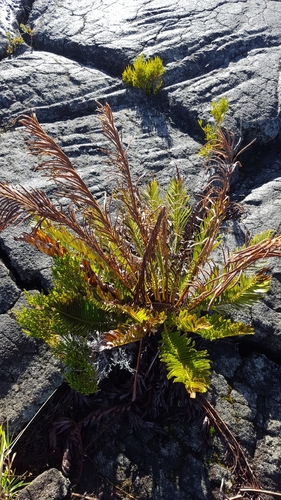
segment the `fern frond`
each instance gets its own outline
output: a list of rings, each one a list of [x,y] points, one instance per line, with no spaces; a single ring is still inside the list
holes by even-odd
[[[38,171],[39,170],[59,186],[58,196],[64,196],[71,199],[72,202],[92,207],[95,211],[96,217],[103,225],[107,226],[108,222],[97,201],[79,175],[76,171],[70,160],[56,143],[44,130],[39,123],[34,112],[31,112],[31,116],[23,115],[18,118],[18,122],[25,127],[27,131],[37,139],[31,139],[27,141],[31,155],[50,157],[37,166]]]
[[[35,338],[40,338],[45,342],[53,349],[59,343],[59,334],[57,333],[59,329],[59,324],[57,324],[59,317],[54,315],[49,307],[45,294],[32,294],[25,292],[26,299],[29,307],[20,306],[14,313],[18,322],[21,326],[24,333]]]
[[[153,316],[152,315],[148,315],[147,311],[141,310],[140,309],[140,313],[142,313],[144,318],[148,318],[140,322],[131,324],[129,322],[125,323],[125,322],[119,324],[118,328],[114,330],[109,331],[103,334],[101,342],[101,345],[106,348],[110,348],[124,345],[129,343],[138,341],[148,335],[153,334],[157,332],[159,327],[164,323],[166,319],[166,315],[163,311]],[[140,319],[140,315],[138,315],[138,319]]]
[[[195,314],[191,314],[187,309],[182,309],[177,316],[175,314],[173,321],[174,323],[180,331],[191,333],[196,333],[203,330],[207,329],[208,331],[212,326],[211,324],[205,316],[200,317]]]
[[[186,335],[177,331],[168,331],[166,328],[162,335],[162,339],[160,343],[160,351],[159,358],[166,364],[168,373],[167,375],[168,379],[174,378],[174,382],[182,382],[190,396],[194,398],[197,392],[206,392],[209,386],[210,368],[210,362],[207,351],[197,351],[195,348],[195,343]]]
[[[67,224],[68,221],[66,216],[57,209],[45,194],[37,190],[32,190],[28,191],[23,187],[18,188],[4,183],[0,183],[0,229],[1,231],[9,225],[18,225],[24,222],[29,221],[34,218],[38,220],[48,219],[57,221],[62,224]]]
[[[175,254],[179,253],[183,244],[184,235],[187,223],[191,215],[192,211],[189,201],[190,197],[187,193],[187,190],[183,183],[183,180],[179,177],[172,179],[168,186],[166,193],[166,199],[168,207],[168,212],[169,234],[172,236],[168,239],[171,246],[171,251]]]
[[[30,294],[26,291],[26,298],[29,306],[28,308],[22,307],[15,313],[18,321],[27,335],[34,337],[41,338],[54,350],[60,341],[59,339],[72,334],[78,337],[92,337],[97,338],[102,332],[106,331],[110,328],[116,327],[118,318],[118,311],[114,305],[107,304],[103,305],[93,298],[89,300],[82,296],[76,295],[71,297],[69,293],[62,294],[56,290],[50,292],[47,296],[43,294]]]
[[[142,227],[139,210],[139,200],[140,196],[137,187],[132,178],[127,155],[122,142],[121,135],[118,131],[115,125],[112,112],[110,106],[106,103],[104,106],[100,104],[97,110],[102,127],[104,136],[110,141],[113,146],[113,151],[105,150],[102,151],[109,157],[111,164],[117,168],[117,175],[120,175],[123,182],[123,188],[128,191],[129,203],[127,206],[130,210],[130,212],[138,226],[141,232],[142,231]]]
[[[114,347],[121,346],[125,345],[130,343],[139,341],[147,335],[147,331],[144,325],[138,324],[128,325],[127,329],[123,327],[122,328],[118,328],[114,330],[110,330],[103,335],[101,342],[101,347],[110,349]]]
[[[40,228],[36,228],[30,233],[23,232],[19,239],[24,241],[28,243],[36,248],[43,253],[53,257],[56,256],[63,256],[68,250],[63,246],[61,244],[59,240],[54,239],[47,234],[45,234]]]
[[[60,319],[60,336],[74,332],[75,336],[80,337],[90,337],[91,335],[96,338],[103,332],[107,331],[109,328],[113,328],[117,325],[116,309],[108,304],[103,307],[98,301],[92,300],[88,300],[82,297],[77,296],[71,300],[63,302],[61,297],[53,300],[50,308],[53,314],[58,314]]]
[[[95,367],[95,360],[93,350],[88,344],[85,338],[70,334],[60,338],[60,341],[52,351],[55,356],[62,361],[66,367],[65,375],[65,379],[73,389],[84,395],[90,395],[98,391],[97,382],[97,377]]]
[[[184,275],[179,284],[179,297],[176,305],[180,306],[187,298],[191,299],[194,294],[195,289],[198,296],[198,280],[203,271],[210,260],[212,252],[221,244],[221,237],[219,233],[219,229],[225,214],[225,203],[224,199],[220,199],[211,203],[210,206],[206,208],[206,212],[203,218],[198,223],[198,227],[194,235],[194,242],[189,244],[191,253],[190,262],[187,272]],[[195,299],[194,307],[199,305],[199,301]]]
[[[272,238],[267,238],[263,239],[257,243],[243,248],[233,253],[226,261],[222,275],[218,279],[218,284],[212,289],[212,297],[209,304],[209,308],[211,308],[215,300],[224,293],[227,288],[235,284],[243,271],[248,269],[259,261],[262,261],[271,257],[281,257],[281,234]],[[257,274],[257,289],[258,293],[263,293],[263,287],[267,290],[269,284],[268,282],[269,278],[264,271]],[[261,286],[258,286],[259,282]]]
[[[149,211],[153,213],[153,212],[157,211],[158,207],[163,205],[163,198],[161,195],[160,191],[160,187],[157,181],[153,178],[150,182],[148,182],[145,188],[142,192],[141,195],[142,199],[144,202]]]
[[[257,244],[265,240],[271,239],[274,237],[275,231],[273,230],[266,230],[251,236],[247,241],[245,245],[243,245],[240,249],[241,250],[250,246],[256,245]],[[238,251],[239,249],[237,249],[234,251]]]
[[[236,321],[232,323],[231,319],[223,317],[219,314],[214,314],[205,316],[205,321],[210,323],[210,327],[208,328],[198,329],[196,333],[197,333],[205,339],[212,341],[213,340],[217,340],[223,338],[241,335],[251,335],[255,333],[253,327],[250,325],[245,325],[244,323]]]
[[[143,299],[146,303],[148,296],[145,292],[144,283],[146,272],[147,274],[148,263],[154,253],[157,239],[161,226],[162,221],[166,215],[166,210],[163,206],[160,211],[155,225],[151,233],[150,238],[146,247],[145,251],[143,255],[142,262],[140,266],[139,278],[135,289],[134,300],[138,301],[141,295]]]
[[[238,276],[235,283],[225,289],[223,293],[219,296],[217,300],[212,302],[213,306],[218,309],[223,311],[224,308],[229,307],[240,309],[254,305],[258,301],[267,293],[270,287],[271,278],[268,273],[268,269],[263,269],[253,275],[249,275],[242,273]]]
[[[80,255],[82,259],[87,259],[93,262],[97,260],[96,254],[87,242],[73,234],[67,227],[60,225],[59,226],[46,220],[45,220],[40,223],[40,228],[35,228],[35,230],[30,234],[34,236],[34,244],[36,245],[38,240],[38,246],[41,243],[45,243],[44,239],[46,239],[46,244],[48,244],[48,238],[55,243],[54,244],[64,248],[70,253],[74,251],[78,255]],[[27,242],[26,233],[24,233],[24,238]]]

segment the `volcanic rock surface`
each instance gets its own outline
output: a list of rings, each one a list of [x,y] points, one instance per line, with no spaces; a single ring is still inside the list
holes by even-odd
[[[124,142],[129,145],[129,157],[134,178],[149,179],[153,173],[163,186],[179,169],[193,198],[204,185],[205,171],[197,154],[203,139],[197,119],[207,120],[211,101],[227,96],[230,107],[225,123],[243,145],[256,137],[256,142],[241,158],[242,166],[232,188],[233,199],[239,202],[244,213],[240,220],[229,221],[225,237],[230,247],[242,242],[247,232],[254,233],[267,229],[281,231],[281,211],[280,98],[281,2],[273,0],[87,0],[0,0],[0,181],[44,190],[52,197],[55,187],[33,169],[37,162],[27,152],[23,131],[13,125],[14,118],[33,109],[48,134],[57,141],[97,198],[110,191],[110,177],[98,149],[105,144],[95,111],[98,102],[110,104],[118,127],[123,131]],[[244,449],[263,488],[281,491],[281,365],[281,334],[280,297],[281,263],[275,260],[272,264],[272,288],[264,300],[253,308],[250,315],[257,335],[245,342],[226,342],[214,346],[211,400]],[[63,371],[42,343],[26,337],[20,330],[11,314],[12,309],[24,300],[22,291],[47,288],[50,283],[50,259],[13,238],[19,234],[18,230],[0,233],[0,420],[8,420],[14,431],[23,428],[63,380]],[[125,489],[136,499],[157,499],[197,500],[217,498],[222,476],[231,489],[231,475],[224,467],[224,456],[216,456],[209,462],[204,461],[204,443],[195,425],[184,428],[173,426],[163,441],[150,434],[134,436],[121,429],[119,450],[106,445],[96,458],[98,465],[112,482],[123,486],[119,498],[126,498]],[[150,56],[160,55],[166,68],[163,89],[155,96],[147,97],[137,90],[125,88],[121,80],[122,70],[140,53]],[[25,43],[19,46],[12,56],[7,56],[7,31],[17,37],[21,22],[33,29],[32,39],[24,34]],[[81,484],[87,488],[93,472],[88,463]]]

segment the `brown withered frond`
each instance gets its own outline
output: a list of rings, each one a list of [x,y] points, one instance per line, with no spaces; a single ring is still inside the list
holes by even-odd
[[[210,156],[206,162],[208,166],[211,164],[220,165],[224,164],[226,167],[227,165],[231,168],[236,161],[237,163],[237,158],[247,149],[255,142],[255,139],[242,148],[236,153],[237,146],[235,143],[235,135],[227,129],[220,127],[218,127],[216,131],[216,137],[211,139],[208,144],[211,146],[211,152]]]
[[[10,225],[17,225],[34,218],[38,218],[38,220],[49,219],[65,225],[68,219],[62,212],[58,210],[44,193],[38,190],[27,190],[23,187],[19,188],[4,183],[0,183],[0,229],[1,231]]]
[[[118,266],[103,250],[97,239],[94,231],[88,226],[83,226],[77,218],[77,213],[70,205],[67,209],[66,213],[57,209],[47,196],[42,192],[38,190],[33,190],[27,191],[24,187],[18,188],[8,185],[4,183],[0,183],[0,231],[11,225],[16,225],[33,219],[37,221],[37,228],[45,220],[51,221],[59,225],[69,228],[75,237],[86,243],[99,257],[106,265],[111,266],[119,276]],[[45,235],[41,232],[36,232],[36,228],[30,237],[25,232],[22,236],[23,240],[29,242],[33,241],[33,244],[49,255],[50,247],[45,245]],[[124,277],[120,274],[122,281],[124,281]]]
[[[273,238],[268,238],[254,245],[249,246],[233,253],[226,261],[223,272],[219,279],[215,280],[220,282],[212,289],[212,298],[209,305],[210,309],[216,299],[223,294],[226,289],[232,285],[242,272],[248,269],[259,261],[262,261],[271,257],[281,257],[281,234]],[[269,278],[268,268],[264,268],[257,273],[257,279],[259,276],[262,282]]]
[[[46,234],[38,227],[33,229],[31,233],[22,233],[22,239],[26,242],[33,246],[43,253],[44,253],[52,257],[57,256],[63,256],[67,251],[67,249],[61,245],[59,241],[52,238]]]
[[[123,146],[121,135],[115,125],[112,111],[108,103],[104,105],[99,104],[97,111],[102,125],[103,135],[109,140],[113,147],[113,150],[105,149],[102,150],[109,158],[111,164],[117,168],[114,172],[115,180],[118,175],[121,179],[121,183],[118,187],[119,194],[116,195],[117,198],[121,198],[131,216],[136,223],[145,243],[147,242],[145,227],[141,219],[140,195],[136,183],[134,183],[132,178],[127,154]],[[128,203],[126,200],[128,195]]]
[[[49,157],[36,168],[43,172],[47,177],[58,185],[57,199],[62,196],[68,198],[70,202],[67,208],[57,208],[46,195],[38,190],[28,190],[23,187],[13,187],[4,183],[0,183],[0,229],[2,230],[11,224],[15,225],[31,220],[36,221],[36,228],[40,228],[43,221],[48,221],[62,228],[68,228],[73,236],[68,238],[68,244],[72,238],[78,238],[92,250],[98,257],[103,266],[108,266],[125,287],[131,289],[132,285],[132,280],[127,281],[125,272],[120,270],[120,263],[116,254],[130,272],[135,272],[135,258],[124,243],[122,235],[122,229],[111,222],[106,205],[103,209],[89,190],[84,182],[76,171],[68,158],[56,143],[46,133],[40,125],[35,114],[31,112],[31,116],[23,115],[19,117],[18,122],[26,128],[35,138],[28,141],[30,152],[35,155]],[[44,232],[33,230],[31,235],[23,234],[22,239],[34,245],[39,249],[49,254],[56,251],[50,240],[46,243],[46,236],[52,238],[45,226]],[[121,148],[121,143],[116,145]],[[108,110],[105,106],[104,111]]]
[[[40,157],[49,157],[49,159],[45,160],[38,165],[36,169],[39,170],[51,180],[59,187],[57,194],[58,197],[65,197],[71,200],[75,205],[90,208],[94,211],[95,220],[110,234],[111,232],[111,225],[108,219],[106,212],[103,212],[97,201],[77,172],[67,156],[56,143],[44,130],[39,123],[34,112],[31,112],[31,116],[25,115],[20,116],[17,121],[25,127],[26,131],[33,135],[37,139],[31,139],[27,141],[30,153]]]
[[[151,234],[150,239],[146,247],[144,252],[142,261],[140,265],[140,269],[138,281],[135,288],[134,299],[138,304],[140,300],[145,303],[148,301],[149,297],[145,290],[144,285],[145,274],[148,270],[148,263],[152,256],[154,256],[155,251],[155,247],[161,226],[163,220],[166,215],[166,210],[164,206],[160,212],[157,219],[156,223]]]
[[[81,477],[83,461],[83,447],[80,429],[76,422],[72,419],[67,417],[62,417],[54,423],[50,432],[50,445],[53,451],[58,445],[59,440],[63,451],[61,467],[64,476],[69,478],[73,484],[78,484]]]

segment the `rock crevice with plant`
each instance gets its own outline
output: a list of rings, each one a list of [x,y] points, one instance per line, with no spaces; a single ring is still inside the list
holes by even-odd
[[[21,238],[54,258],[53,289],[48,293],[26,294],[29,306],[21,308],[16,314],[19,322],[27,334],[43,339],[66,366],[66,379],[72,387],[85,394],[97,391],[97,382],[101,377],[99,359],[104,351],[138,342],[138,352],[136,364],[130,368],[135,371],[132,393],[136,399],[139,364],[142,354],[142,340],[156,338],[155,355],[165,364],[168,378],[182,383],[192,398],[208,390],[211,366],[208,351],[199,347],[202,339],[207,342],[230,336],[254,334],[252,326],[230,319],[230,309],[249,306],[259,300],[269,288],[270,278],[264,259],[281,255],[281,237],[269,231],[254,236],[233,252],[223,251],[223,261],[214,261],[213,253],[222,243],[220,229],[229,208],[230,179],[237,161],[234,151],[234,137],[221,126],[228,103],[224,99],[211,105],[215,124],[204,126],[207,142],[202,151],[207,158],[207,165],[213,172],[196,206],[191,207],[187,190],[178,172],[163,194],[154,178],[142,189],[131,175],[128,157],[108,104],[99,106],[98,112],[104,134],[111,146],[104,152],[115,170],[115,188],[109,200],[105,199],[103,205],[98,203],[61,149],[43,130],[34,114],[20,117],[19,121],[35,139],[28,140],[31,154],[47,157],[37,168],[58,184],[57,197],[69,200],[65,208],[53,203],[43,192],[16,187],[2,183],[0,189],[1,229],[30,219],[33,225],[31,233],[24,233]]]
[[[65,366],[65,377],[70,386],[82,394],[89,395],[104,387],[104,382],[112,371],[117,374],[115,391],[124,391],[123,403],[86,418],[85,424],[111,412],[130,411],[132,426],[140,425],[140,420],[167,415],[180,403],[185,407],[200,393],[206,393],[210,386],[211,364],[208,348],[213,341],[239,335],[253,335],[253,326],[232,319],[231,311],[254,305],[270,288],[270,275],[266,259],[281,255],[281,237],[269,230],[247,239],[242,247],[231,252],[223,247],[221,227],[231,212],[230,189],[231,178],[238,164],[234,136],[221,125],[229,105],[225,99],[211,105],[212,124],[199,123],[205,134],[206,142],[200,152],[204,158],[209,175],[208,182],[193,207],[179,171],[163,191],[154,177],[144,186],[132,176],[127,152],[123,145],[109,104],[99,105],[98,114],[104,135],[109,142],[109,148],[103,151],[109,164],[108,171],[114,181],[113,193],[102,204],[95,198],[60,147],[45,133],[34,114],[21,116],[18,121],[33,138],[28,141],[30,153],[43,158],[37,169],[57,184],[57,199],[54,203],[44,192],[0,183],[1,229],[27,221],[31,222],[31,232],[22,234],[21,239],[53,258],[53,288],[47,292],[25,294],[29,306],[18,309],[16,316],[25,333],[44,340]],[[239,469],[258,487],[257,481],[239,444],[208,400],[199,398],[198,404],[220,431],[222,436],[231,447]],[[126,370],[126,381],[119,384],[118,373]],[[216,258],[218,248],[222,257]],[[180,384],[172,385],[169,379]]]

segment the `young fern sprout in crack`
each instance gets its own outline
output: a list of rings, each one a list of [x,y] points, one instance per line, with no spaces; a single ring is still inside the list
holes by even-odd
[[[162,77],[165,71],[163,63],[159,56],[154,57],[146,60],[144,54],[140,54],[135,60],[132,65],[128,65],[122,74],[122,80],[126,85],[131,86],[138,88],[142,90],[147,94],[155,94],[159,91],[162,86],[163,81]]]

